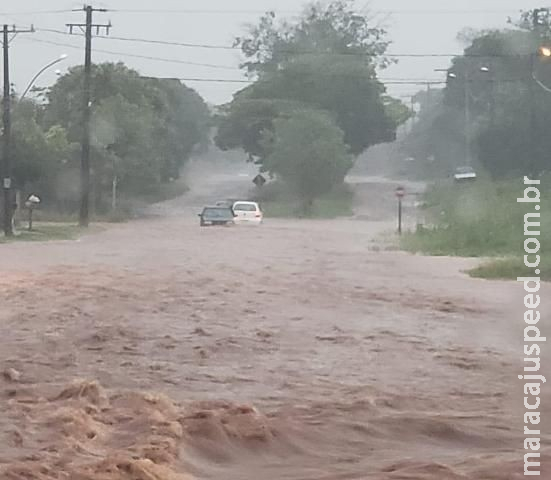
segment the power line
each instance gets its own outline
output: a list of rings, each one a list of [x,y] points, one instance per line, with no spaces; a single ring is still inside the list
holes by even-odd
[[[177,59],[173,59],[113,51],[108,50],[94,49],[95,52],[123,57],[136,58],[175,64],[182,64],[196,66],[215,66],[215,65],[190,62]],[[419,78],[407,78],[379,77],[372,80],[388,85],[425,85],[429,84],[440,85],[444,85],[448,82],[444,80]],[[179,78],[184,81],[244,84],[253,84],[256,80],[238,79],[208,78],[188,78]],[[28,37],[21,40],[81,50],[79,46],[58,42]],[[523,79],[500,79],[498,83],[512,83],[525,81]],[[235,71],[239,71],[238,67],[223,67]],[[335,75],[335,73],[328,73],[328,75]]]
[[[12,16],[18,15],[16,16],[33,15],[38,15],[61,14],[70,13],[73,11],[71,10],[66,9],[64,10],[48,10],[36,11],[4,12],[0,12],[0,16]]]
[[[434,84],[444,84],[447,82],[434,79],[418,79],[396,78],[375,78],[373,80],[381,83],[388,84],[427,85],[427,83]],[[94,49],[95,52],[126,57],[145,59],[155,61],[159,61],[178,64],[190,64],[190,62],[182,61],[175,59],[171,59],[140,55],[121,52],[108,51],[104,50]],[[252,84],[256,82],[254,80],[240,79],[205,78],[186,77],[188,78],[179,78],[179,80],[185,81],[204,82],[219,83]],[[45,44],[65,47],[81,50],[79,46],[33,38],[27,38],[24,40]],[[240,71],[237,67],[231,70]],[[198,65],[192,62],[191,62],[192,65]],[[203,66],[206,64],[197,64]]]
[[[220,10],[198,9],[111,9],[110,11],[117,13],[140,14],[184,14],[188,15],[192,14],[207,15],[234,15],[253,14],[262,15],[268,12],[265,10]],[[443,9],[399,10],[394,10],[384,9],[382,10],[373,10],[373,14],[410,15],[425,15],[429,14],[438,15],[461,15],[465,14],[478,15],[483,14],[488,15],[490,14],[501,15],[520,12],[516,9],[480,9],[470,10],[466,9],[452,10]],[[292,14],[297,15],[304,12],[297,10],[293,11],[287,10],[275,10],[275,14]]]
[[[169,41],[154,39],[149,39],[130,37],[124,37],[110,36],[108,37],[100,37],[104,40],[110,40],[149,44],[180,47],[237,51],[242,51],[239,46],[194,43]],[[455,57],[478,58],[497,58],[518,57],[523,55],[515,54],[482,54],[448,53],[399,53],[389,52],[385,55],[389,57],[402,58],[451,58]],[[342,52],[334,55],[339,56],[378,57],[381,55],[374,53]],[[301,55],[316,54],[321,53],[316,51],[306,51],[300,52],[283,50],[277,53],[293,55]],[[62,35],[69,35],[65,32],[60,30],[43,28],[37,28],[37,31]]]
[[[393,9],[387,9],[377,10],[373,9],[373,14],[408,15],[502,15],[514,13],[519,13],[521,9],[412,9],[403,10]],[[247,15],[251,14],[260,15],[266,14],[269,10],[232,10],[186,9],[109,9],[109,11],[114,13],[137,14],[171,14],[194,15]],[[60,9],[58,10],[18,11],[8,12],[0,12],[0,15],[8,16],[13,15],[23,16],[26,15],[44,15],[69,13],[73,11],[69,9]],[[276,14],[287,14],[296,15],[304,13],[299,10],[278,10],[274,10]]]
[[[395,80],[379,79],[375,78],[371,80],[387,85],[425,85],[429,84],[434,85],[443,85],[447,83],[445,81],[431,80],[423,80],[425,81],[417,80],[409,80],[405,79],[401,80]],[[258,81],[247,80],[219,79],[215,78],[198,78],[182,77],[177,80],[190,82],[223,83],[253,84]]]
[[[187,15],[191,14],[222,15],[250,15],[248,14],[262,15],[269,12],[265,10],[219,10],[197,9],[164,9],[160,10],[152,9],[112,9],[111,11],[116,13],[143,14],[183,14]],[[275,14],[289,14],[293,15],[303,13],[299,11],[283,10],[276,10]]]
[[[137,54],[115,51],[99,49],[95,49],[93,51],[109,55],[124,56],[131,58],[135,58],[161,62],[178,64],[218,69],[235,71],[239,71],[239,67],[234,67],[222,65],[197,62],[159,57]],[[81,49],[81,47],[65,43],[33,38],[29,38],[29,40],[34,42],[75,49]],[[105,37],[97,37],[101,39]]]
[[[222,45],[218,45],[200,44],[180,42],[169,41],[150,39],[120,37],[110,36],[109,39],[113,40],[140,43],[144,43],[169,46],[176,46],[190,48],[216,49],[221,50],[228,50],[235,51],[240,50],[238,46]],[[63,31],[52,29],[44,29],[40,28],[39,31],[63,35],[67,35],[67,33]]]

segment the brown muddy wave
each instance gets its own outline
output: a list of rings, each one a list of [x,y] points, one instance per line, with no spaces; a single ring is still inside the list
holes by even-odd
[[[330,422],[327,413],[313,405],[306,416],[298,410],[280,417],[264,415],[253,407],[217,401],[199,402],[181,405],[162,395],[106,391],[96,382],[77,381],[63,388],[50,386],[46,392],[5,378],[3,405],[12,428],[3,431],[4,448],[0,457],[0,479],[11,480],[190,480],[196,478],[219,478],[216,471],[226,471],[229,478],[258,478],[254,465],[302,461],[313,465],[331,436],[313,434],[324,430]],[[387,397],[374,401],[359,402],[342,408],[345,418],[356,411],[358,420],[332,424],[340,430],[334,431],[333,440],[351,444],[363,440],[364,447],[390,445],[397,438],[406,443],[423,442],[425,447],[462,449],[503,447],[502,458],[490,455],[452,467],[440,463],[405,460],[389,464],[365,475],[334,474],[314,478],[339,479],[350,478],[442,480],[504,480],[521,478],[520,462],[507,455],[508,438],[505,432],[491,434],[493,421],[479,416],[448,417],[434,414],[404,413],[396,410]],[[352,465],[359,460],[351,455],[348,460]],[[542,461],[551,460],[549,452]],[[337,460],[346,464],[346,457]],[[280,478],[300,478],[286,475]]]
[[[261,445],[267,445],[275,439],[275,431],[268,420],[251,407],[218,402],[179,406],[164,396],[136,393],[107,393],[97,382],[75,382],[53,396],[45,397],[30,389],[10,389],[7,413],[13,422],[13,428],[8,432],[8,444],[11,448],[0,457],[0,474],[3,479],[16,480],[31,479],[42,480],[63,479],[86,480],[181,480],[194,478],[187,474],[180,457],[181,450],[187,448],[197,449],[218,462],[231,460],[230,452],[236,445],[253,449]]]

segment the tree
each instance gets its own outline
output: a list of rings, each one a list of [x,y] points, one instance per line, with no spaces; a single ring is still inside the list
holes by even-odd
[[[48,125],[60,124],[68,130],[71,141],[80,142],[82,133],[82,102],[83,66],[78,66],[70,69],[68,73],[60,77],[54,85],[46,95],[47,101],[45,120]],[[120,95],[127,99],[130,103],[143,106],[148,105],[150,100],[149,91],[145,87],[144,79],[139,76],[138,72],[129,68],[122,63],[104,63],[93,65],[92,70],[91,96],[93,106],[99,105],[103,101],[111,97]]]
[[[179,177],[180,171],[195,149],[206,145],[210,137],[210,113],[206,104],[200,96],[177,80],[145,78],[121,63],[107,63],[92,66],[92,102],[93,106],[92,127],[92,153],[96,206],[101,209],[104,193],[110,190],[114,179],[118,182],[121,192],[134,196],[154,192],[163,183]],[[47,126],[59,125],[66,129],[70,141],[80,142],[82,133],[81,96],[83,68],[77,67],[61,78],[47,94],[48,102],[45,115],[45,122]]]
[[[386,66],[390,61],[384,55],[389,44],[385,39],[386,30],[372,25],[367,15],[361,15],[356,12],[354,0],[334,0],[328,3],[316,2],[306,7],[300,19],[294,23],[284,21],[278,24],[275,13],[269,12],[262,17],[257,25],[249,28],[248,35],[237,38],[235,44],[240,47],[247,60],[243,65],[249,74],[255,77],[267,72],[276,72],[289,62],[302,55],[327,54],[343,55],[361,58],[363,62],[372,65]]]
[[[303,209],[306,213],[311,207],[315,198],[330,191],[334,187],[343,182],[346,175],[353,165],[352,157],[348,154],[344,139],[344,135],[329,115],[323,112],[312,110],[305,110],[294,113],[287,119],[280,118],[275,121],[274,134],[267,136],[266,141],[269,145],[269,153],[264,162],[264,168],[272,174],[283,179],[301,199]]]
[[[537,174],[549,168],[548,153],[551,143],[545,132],[551,118],[551,95],[535,83],[534,76],[551,86],[551,69],[548,63],[539,59],[537,55],[540,38],[538,32],[523,30],[485,31],[470,44],[465,51],[467,57],[455,59],[453,68],[459,81],[449,81],[444,101],[447,105],[465,110],[465,81],[469,82],[468,89],[470,108],[473,121],[470,134],[473,141],[473,150],[482,165],[495,177],[500,177],[528,173]],[[486,68],[489,73],[479,73]]]
[[[414,125],[410,133],[401,143],[401,149],[406,157],[410,157],[415,159],[414,167],[417,173],[424,178],[430,178],[450,175],[456,167],[463,163],[465,156],[465,140],[463,135],[465,122],[464,112],[459,109],[444,105],[444,89],[432,89],[418,92],[414,97],[414,101],[419,105],[419,111]]]
[[[549,28],[544,26],[533,28],[530,15],[525,15],[516,29],[496,30],[471,33],[464,55],[453,59],[451,73],[441,103],[432,109],[433,115],[430,122],[419,122],[408,143],[410,147],[415,145],[418,150],[432,151],[441,170],[449,174],[452,169],[463,164],[467,155],[466,144],[465,110],[469,108],[471,121],[468,128],[472,152],[475,161],[495,178],[529,174],[537,174],[550,170],[549,153],[551,149],[551,139],[546,133],[551,120],[551,62],[538,55],[538,47],[545,44]]]
[[[109,189],[115,179],[123,192],[132,193],[154,191],[160,183],[159,167],[155,161],[155,146],[152,141],[153,137],[155,120],[153,110],[150,105],[142,106],[133,104],[119,94],[100,102],[93,114],[92,125],[94,152],[94,172],[96,200],[98,208],[102,205],[103,192]]]
[[[268,153],[265,137],[268,133],[273,131],[275,120],[279,118],[288,118],[292,113],[302,109],[309,108],[307,104],[287,100],[258,98],[250,98],[250,90],[245,90],[236,95],[235,100],[231,105],[223,106],[219,118],[219,129],[215,140],[217,145],[223,150],[229,150],[243,148],[249,155],[251,161],[257,160],[260,165]]]
[[[387,95],[383,97],[383,103],[386,111],[386,115],[390,118],[392,125],[397,126],[403,125],[405,123],[414,115],[414,112],[400,100]]]
[[[45,130],[41,124],[41,118],[43,114],[43,107],[30,100],[15,101],[13,105],[12,144],[11,152],[13,165],[13,174],[16,188],[24,192],[28,189],[37,188],[51,199],[55,196],[56,182],[56,176],[65,163],[69,161],[72,153],[72,148],[67,138],[67,132],[61,127],[55,126]]]
[[[210,141],[211,121],[209,109],[202,97],[194,90],[183,85],[179,80],[147,78],[147,83],[151,90],[150,94],[154,112],[158,120],[155,124],[153,135],[154,144],[160,163],[160,179],[164,182],[180,177],[180,171],[195,149],[205,150],[208,146]]]
[[[263,150],[261,140],[264,131],[273,129],[276,119],[297,108],[309,108],[328,112],[343,132],[350,152],[356,155],[375,144],[394,140],[397,126],[403,117],[397,114],[396,104],[385,99],[385,87],[377,78],[377,68],[386,66],[389,61],[383,56],[389,43],[384,40],[385,31],[371,26],[368,17],[354,13],[354,1],[336,0],[326,5],[318,3],[311,4],[296,23],[283,22],[279,25],[273,12],[262,17],[258,26],[250,28],[248,36],[237,39],[236,44],[240,46],[247,60],[242,66],[256,82],[236,95],[232,103],[223,110],[217,143],[221,148],[241,147],[261,163],[267,152]]]

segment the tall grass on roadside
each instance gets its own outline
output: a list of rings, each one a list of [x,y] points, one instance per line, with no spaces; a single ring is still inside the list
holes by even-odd
[[[16,235],[14,237],[8,238],[0,236],[0,244],[16,242],[42,242],[51,241],[74,240],[78,239],[83,234],[97,231],[97,228],[85,230],[78,227],[78,226],[65,223],[49,223],[37,222],[34,226],[33,230],[29,231],[23,228],[17,231]]]
[[[487,261],[480,266],[468,272],[472,277],[488,279],[515,279],[519,277],[534,277],[534,269],[529,268],[524,265],[523,256],[517,257],[509,257],[496,259]],[[545,281],[551,281],[551,269],[548,260],[542,256],[542,263],[539,267],[541,271],[540,277]]]
[[[473,257],[499,257],[498,263],[493,262],[473,273],[494,278],[510,278],[518,273],[522,274],[526,273],[521,260],[524,254],[524,215],[531,212],[527,205],[517,203],[517,198],[522,197],[524,188],[522,178],[503,182],[479,181],[469,184],[437,184],[426,193],[426,207],[429,224],[414,233],[406,234],[402,240],[403,249],[413,252],[434,255],[443,255]],[[546,180],[542,180],[541,233],[542,258],[551,245],[551,200],[544,195]]]

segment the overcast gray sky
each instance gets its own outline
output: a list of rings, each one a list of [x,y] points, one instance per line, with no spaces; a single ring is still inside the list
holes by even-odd
[[[92,5],[110,9],[110,13],[96,13],[95,22],[113,22],[112,35],[201,44],[230,45],[234,36],[243,32],[244,25],[255,21],[263,11],[272,9],[288,17],[298,14],[305,2],[293,0],[189,0],[184,2],[179,0],[98,0]],[[365,5],[387,27],[392,44],[389,52],[399,54],[447,54],[460,52],[463,46],[456,41],[457,33],[465,27],[482,28],[506,26],[507,16],[517,17],[520,10],[541,6],[541,0],[468,0],[464,1],[420,0],[358,0],[359,9]],[[82,2],[63,0],[4,0],[0,9],[0,22],[25,27],[33,23],[39,31],[33,34],[21,34],[12,43],[11,59],[12,79],[19,93],[42,66],[65,52],[69,57],[60,68],[64,69],[71,65],[83,63],[83,39],[39,30],[50,29],[66,31],[65,23],[84,21],[83,11],[70,13],[73,8],[82,8]],[[237,51],[152,45],[97,38],[94,42],[94,61],[123,61],[146,76],[216,79],[243,79],[237,67],[240,57]],[[381,77],[396,79],[443,79],[443,74],[435,73],[434,68],[447,68],[450,59],[433,57],[417,58],[401,58],[398,64],[381,73]],[[232,93],[243,86],[239,84],[196,82],[185,82],[200,92],[211,103],[221,103],[230,100]],[[422,88],[414,85],[389,85],[389,92],[398,96],[411,94]],[[131,57],[130,55],[156,57],[180,61],[211,64],[220,67],[216,68],[173,62]],[[51,71],[40,78],[39,85],[47,85],[55,81],[55,74]]]

